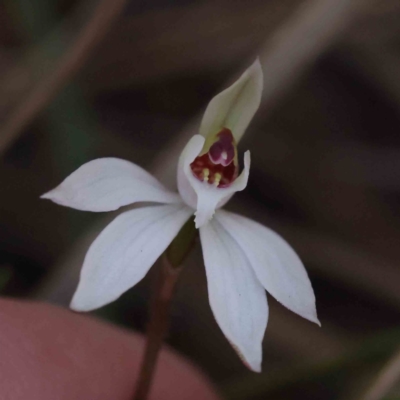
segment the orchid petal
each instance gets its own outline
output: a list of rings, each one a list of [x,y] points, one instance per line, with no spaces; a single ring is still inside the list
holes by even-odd
[[[196,209],[197,205],[197,195],[194,189],[188,179],[186,175],[186,170],[192,175],[190,168],[190,165],[200,153],[203,147],[205,140],[201,135],[194,135],[188,142],[182,152],[179,159],[177,174],[177,180],[178,190],[180,195],[182,199],[187,205],[193,209]]]
[[[258,278],[266,290],[287,308],[305,318],[320,325],[316,312],[315,297],[308,275],[301,261],[295,252],[286,241],[273,231],[254,221],[236,214],[221,210],[216,214],[215,218],[231,235],[246,255]]]
[[[221,329],[246,364],[253,370],[259,372],[261,371],[262,352],[262,342],[268,319],[268,306],[265,291],[256,276],[242,250],[219,222],[214,220],[200,228],[200,234],[207,277],[210,306]]]
[[[263,74],[259,60],[257,59],[242,75],[235,83],[213,98],[209,104],[203,117],[200,128],[200,134],[207,138],[218,133],[223,126],[231,130],[236,141],[239,142],[260,104],[263,86]]]
[[[181,155],[178,168],[178,187],[182,198],[188,206],[196,209],[195,216],[196,214],[195,223],[197,228],[201,227],[213,217],[216,209],[223,206],[235,192],[245,189],[248,180],[250,165],[250,153],[248,150],[244,155],[244,168],[242,172],[230,186],[225,188],[216,187],[206,182],[202,182],[193,175],[190,165],[197,156],[201,150],[204,140],[200,135],[196,135],[191,138]]]
[[[58,204],[80,210],[98,212],[115,210],[121,207],[135,202],[144,201],[162,203],[180,203],[178,195],[167,190],[151,175],[140,167],[128,161],[116,158],[101,158],[86,163],[70,175],[56,188],[41,196],[41,198],[49,199]]]
[[[98,308],[115,300],[122,294],[141,280],[174,238],[192,213],[190,209],[182,205],[163,205],[146,207],[132,210],[121,214],[103,230],[90,247],[84,261],[78,287],[71,304],[71,308],[78,311],[88,311]]]

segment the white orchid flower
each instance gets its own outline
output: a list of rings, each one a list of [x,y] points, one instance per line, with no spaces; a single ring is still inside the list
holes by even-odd
[[[192,137],[181,154],[177,174],[179,193],[170,192],[151,175],[135,164],[116,158],[104,158],[88,162],[64,180],[58,187],[42,196],[56,203],[80,210],[100,212],[111,211],[136,202],[155,202],[163,205],[141,207],[122,213],[101,232],[89,249],[85,258],[78,287],[70,304],[74,310],[87,311],[101,307],[115,300],[141,280],[160,255],[164,252],[186,221],[195,213],[195,225],[199,230],[208,284],[209,301],[216,320],[224,334],[248,366],[255,371],[261,371],[262,342],[268,319],[268,307],[265,289],[287,308],[305,318],[318,324],[313,289],[301,261],[292,248],[276,233],[252,220],[220,209],[235,192],[243,190],[247,186],[250,164],[250,152],[244,153],[244,170],[238,175],[238,158],[236,146],[260,104],[263,82],[261,66],[258,59],[234,84],[211,100],[207,108],[200,127],[200,134]]]

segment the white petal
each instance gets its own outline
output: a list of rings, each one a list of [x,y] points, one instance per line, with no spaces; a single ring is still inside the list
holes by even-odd
[[[103,230],[90,247],[84,261],[79,284],[70,306],[77,311],[88,311],[100,307],[113,301],[143,278],[153,264],[174,238],[192,213],[186,206],[178,205],[163,205],[146,207],[132,210],[121,214]]]
[[[233,239],[221,225],[218,221],[214,220],[200,228],[200,234],[207,277],[210,306],[221,329],[246,364],[255,371],[261,372],[262,350],[262,342],[268,319],[268,308],[266,294],[243,252]]]
[[[223,206],[235,192],[243,190],[247,185],[250,166],[250,153],[248,150],[244,155],[244,168],[242,172],[234,182],[228,188],[219,188],[205,182],[202,182],[193,175],[190,165],[200,152],[205,141],[200,135],[196,135],[191,138],[181,155],[178,168],[178,187],[182,198],[186,204],[196,210],[195,215],[196,215],[195,222],[197,228],[201,227],[213,217],[216,209]]]
[[[140,167],[128,161],[116,158],[101,158],[86,163],[70,175],[56,188],[41,196],[41,198],[49,199],[58,204],[84,211],[94,211],[98,212],[115,210],[121,207],[135,202],[144,201],[163,203],[176,203],[180,202],[179,196],[167,190],[151,175]]]
[[[210,135],[214,135],[223,127],[229,128],[232,132],[236,142],[239,142],[260,104],[263,85],[263,74],[258,58],[243,74],[234,84],[213,98],[207,108],[201,123],[200,134],[207,138]]]
[[[258,278],[266,290],[287,308],[305,318],[320,325],[316,312],[315,297],[308,275],[301,261],[295,252],[286,241],[273,231],[256,222],[241,216],[221,210],[214,216],[235,240],[245,253]]]

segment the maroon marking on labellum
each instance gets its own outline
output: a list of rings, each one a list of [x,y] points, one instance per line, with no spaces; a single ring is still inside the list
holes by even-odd
[[[208,183],[220,188],[228,187],[238,176],[238,167],[235,163],[235,155],[236,147],[232,133],[229,129],[223,128],[217,135],[217,140],[213,143],[208,152],[196,158],[190,165],[194,176],[200,180]]]
[[[235,146],[233,136],[231,131],[227,128],[223,128],[217,135],[218,139],[209,149],[209,156],[211,160],[214,164],[222,164],[223,166],[227,166],[231,163],[234,158],[235,154]]]

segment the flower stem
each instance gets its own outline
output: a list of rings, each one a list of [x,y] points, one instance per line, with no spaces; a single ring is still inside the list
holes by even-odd
[[[155,296],[151,304],[150,319],[147,332],[147,340],[145,352],[137,385],[134,400],[144,400],[148,398],[152,380],[154,374],[159,352],[161,348],[163,340],[167,331],[168,319],[171,302],[180,269],[172,269],[164,256],[162,266],[155,289]]]
[[[190,219],[183,227],[164,254],[162,258],[162,264],[154,290],[152,301],[150,307],[150,320],[148,325],[146,346],[133,400],[146,400],[149,394],[156,366],[159,353],[168,328],[169,313],[172,299],[179,276],[182,269],[182,262],[193,246],[196,235],[193,219]]]

